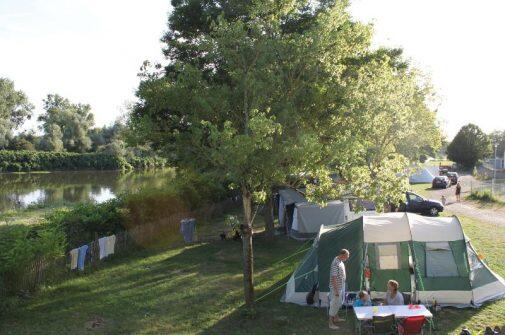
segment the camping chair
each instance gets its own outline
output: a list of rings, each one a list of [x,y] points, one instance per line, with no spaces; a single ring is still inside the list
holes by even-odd
[[[392,314],[391,315],[381,316],[373,316],[372,323],[372,330],[374,335],[385,335],[396,334],[395,320],[395,316],[396,315]]]
[[[411,294],[405,293],[402,292],[402,294],[404,301],[404,305],[408,305],[412,303],[412,298]]]
[[[408,317],[402,322],[403,323],[398,325],[398,331],[400,335],[416,335],[423,334],[423,326],[426,320],[424,316],[416,316],[412,317]]]
[[[348,316],[348,310],[351,309],[352,309],[354,303],[357,298],[357,294],[355,293],[350,292],[346,292],[344,296],[343,306],[341,307],[345,308],[345,318],[349,317]]]

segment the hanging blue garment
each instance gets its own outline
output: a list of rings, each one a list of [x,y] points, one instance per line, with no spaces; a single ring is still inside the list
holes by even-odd
[[[84,270],[84,267],[86,255],[88,249],[88,245],[84,245],[78,248],[78,269],[82,271]]]
[[[182,219],[181,222],[180,231],[183,236],[185,243],[189,243],[193,242],[196,225],[196,219],[192,218]]]

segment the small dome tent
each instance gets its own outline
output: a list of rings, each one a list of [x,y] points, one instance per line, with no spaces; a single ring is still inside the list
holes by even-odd
[[[431,183],[435,177],[439,174],[436,170],[436,167],[432,168],[425,167],[417,170],[412,174],[411,174],[409,178],[409,183],[411,184],[426,183]]]
[[[320,292],[318,305],[322,307],[327,305],[326,294],[329,290],[329,271],[331,262],[342,248],[350,250],[351,257],[346,264],[347,279],[346,284],[347,292],[356,292],[362,289],[368,289],[374,298],[384,296],[387,281],[392,278],[398,281],[402,292],[411,294],[416,301],[429,304],[435,299],[439,304],[458,307],[478,306],[487,301],[505,297],[505,280],[490,269],[478,256],[470,241],[465,237],[460,223],[457,217],[440,218],[424,217],[409,213],[387,213],[387,214],[364,216],[349,222],[332,227],[322,227],[312,246],[288,282],[282,301],[305,305],[307,293],[318,283]],[[364,268],[369,268],[370,277],[365,279]]]

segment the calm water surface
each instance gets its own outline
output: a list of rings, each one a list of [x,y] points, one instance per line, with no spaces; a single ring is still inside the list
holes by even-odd
[[[94,202],[99,203],[111,199],[124,192],[130,192],[142,188],[162,188],[173,180],[174,174],[173,170],[161,170],[123,173],[118,171],[74,171],[34,173],[6,173],[0,174],[0,213],[9,210],[24,208],[37,205],[50,205],[62,203]]]

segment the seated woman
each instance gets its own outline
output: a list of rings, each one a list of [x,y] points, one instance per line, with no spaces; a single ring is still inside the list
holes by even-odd
[[[404,305],[404,301],[403,296],[398,290],[399,286],[398,282],[394,280],[389,280],[387,286],[386,301],[385,301],[387,305]]]
[[[353,306],[354,307],[359,307],[372,306],[372,303],[370,298],[367,292],[365,291],[360,291],[358,295],[359,298],[354,301]]]

